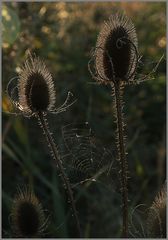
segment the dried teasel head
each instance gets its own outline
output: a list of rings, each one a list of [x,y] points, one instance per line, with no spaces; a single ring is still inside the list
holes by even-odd
[[[95,72],[95,77],[98,82],[107,84],[121,81],[124,82],[132,81],[135,76],[138,59],[138,54],[137,50],[138,44],[135,28],[132,22],[129,18],[121,14],[111,15],[108,21],[104,23],[98,36],[95,50],[93,55],[95,68],[96,74]]]
[[[34,57],[30,54],[29,56],[21,68],[19,75],[18,83],[18,87],[19,103],[25,111],[30,112],[35,112],[46,111],[51,109],[54,107],[55,103],[56,96],[55,95],[54,85],[52,77],[45,64],[39,57],[34,56]]]
[[[43,236],[45,230],[47,226],[48,219],[45,218],[41,203],[39,201],[32,191],[32,190],[26,187],[24,188],[26,189],[19,189],[17,194],[14,199],[12,208],[11,219],[11,224],[13,232],[13,233],[16,237],[22,238],[29,237],[38,237]]]
[[[162,189],[155,198],[155,199],[152,205],[149,210],[148,216],[147,223],[148,236],[152,238],[166,238],[166,202],[167,196],[166,185],[165,183]]]
[[[77,100],[72,101],[73,94],[70,92],[68,92],[67,97],[64,103],[60,106],[56,108],[56,93],[53,79],[51,74],[47,68],[43,60],[42,60],[34,54],[29,53],[28,57],[22,66],[18,76],[11,79],[8,84],[6,90],[9,98],[14,106],[16,111],[11,113],[16,115],[20,114],[27,117],[36,116],[41,112],[46,113],[48,112],[53,114],[57,114],[66,111],[68,107],[69,107]]]

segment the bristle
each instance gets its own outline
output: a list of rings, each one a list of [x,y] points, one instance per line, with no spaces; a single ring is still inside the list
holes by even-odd
[[[134,77],[134,74],[136,65],[136,61],[137,57],[135,56],[137,53],[136,48],[137,50],[137,41],[136,32],[133,23],[125,16],[116,15],[112,15],[107,22],[105,22],[98,36],[96,47],[95,62],[97,71],[101,77],[100,81],[104,82],[103,79],[110,81],[126,81],[129,79]]]
[[[19,100],[20,104],[26,111],[33,112],[46,111],[51,109],[54,108],[55,102],[55,97],[56,99],[54,85],[52,77],[50,73],[46,67],[43,61],[38,58],[38,57],[30,55],[22,67],[19,76],[19,81],[18,85],[19,91]]]
[[[39,201],[32,191],[26,188],[22,190],[20,189],[13,202],[12,212],[11,217],[11,221],[13,233],[15,237],[40,237],[42,233],[45,229],[45,218],[41,203]]]
[[[167,195],[166,188],[166,184],[165,184],[162,189],[155,198],[155,199],[151,207],[150,207],[148,216],[147,223],[148,236],[152,238],[166,238],[166,203]]]

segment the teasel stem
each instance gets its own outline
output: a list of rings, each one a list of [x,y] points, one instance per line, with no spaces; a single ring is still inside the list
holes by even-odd
[[[122,89],[123,87],[121,82],[114,82],[114,84],[112,86],[112,90],[114,97],[114,106],[116,114],[117,134],[117,147],[118,157],[119,163],[121,167],[120,171],[121,179],[121,184],[122,204],[122,214],[123,218],[122,233],[122,237],[124,238],[128,237],[128,199],[127,180],[127,165],[126,154],[124,138],[124,122],[122,110],[123,105],[122,102]]]
[[[38,118],[40,125],[42,128],[47,141],[50,149],[58,167],[60,171],[61,176],[67,192],[70,202],[72,208],[73,214],[75,218],[77,228],[79,236],[80,238],[81,236],[81,230],[79,221],[75,204],[75,200],[74,199],[72,190],[68,179],[66,175],[60,158],[57,147],[55,143],[53,138],[52,138],[50,130],[49,130],[47,118],[46,119],[45,113],[41,112],[38,113]]]

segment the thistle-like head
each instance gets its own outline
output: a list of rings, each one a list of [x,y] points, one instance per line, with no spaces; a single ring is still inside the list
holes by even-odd
[[[18,194],[15,197],[13,203],[11,217],[11,223],[13,232],[16,237],[26,238],[33,237],[38,237],[42,236],[44,231],[46,228],[46,224],[47,222],[45,218],[41,203],[39,201],[32,191],[31,189],[25,188],[24,190],[20,190]]]
[[[68,92],[67,97],[64,103],[60,106],[56,108],[56,93],[53,79],[51,74],[45,64],[44,61],[34,55],[29,54],[29,56],[21,67],[18,77],[15,77],[10,80],[7,86],[7,93],[12,103],[17,110],[11,114],[22,114],[28,117],[34,116],[38,116],[40,112],[41,113],[45,113],[49,112],[55,114],[57,114],[65,111],[77,100],[72,101],[73,94],[70,92]]]
[[[136,70],[138,58],[138,54],[137,50],[138,44],[135,28],[132,22],[127,16],[115,14],[117,15],[111,15],[108,21],[104,23],[102,27],[98,36],[95,50],[94,54],[94,58],[96,74],[96,79],[101,83],[112,83],[121,81],[126,82],[133,80]]]
[[[52,77],[44,62],[38,57],[30,55],[25,62],[21,68],[21,70],[19,74],[18,85],[19,104],[28,112],[37,112],[46,111],[51,109],[54,108],[55,104],[56,95],[55,94],[54,85]]]

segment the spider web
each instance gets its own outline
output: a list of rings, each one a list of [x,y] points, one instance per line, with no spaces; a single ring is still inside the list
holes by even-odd
[[[63,162],[66,166],[67,171],[70,182],[74,184],[80,184],[87,181],[91,180],[92,181],[96,181],[96,178],[103,174],[108,175],[112,172],[113,161],[114,157],[112,148],[106,148],[102,146],[101,142],[98,142],[93,133],[88,123],[85,123],[77,124],[73,124],[67,125],[62,128],[62,133],[65,146],[65,150],[63,152]]]
[[[148,238],[146,225],[147,213],[147,206],[144,204],[139,204],[133,208],[133,207],[129,210],[131,210],[129,214],[129,233],[131,237],[136,238],[145,238],[146,240],[147,236]]]
[[[136,81],[140,83],[141,82],[147,81],[155,79],[158,69],[159,68],[161,63],[165,61],[165,58],[164,53],[157,61],[145,60],[143,56],[141,56],[138,63],[136,77]]]
[[[15,102],[18,101],[19,96],[18,95],[18,84],[17,86],[18,82],[18,78],[17,76],[12,78],[11,78],[7,86],[6,93],[8,94],[9,98],[14,100]]]

